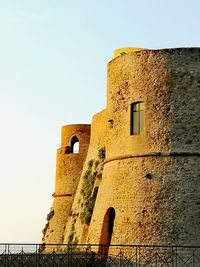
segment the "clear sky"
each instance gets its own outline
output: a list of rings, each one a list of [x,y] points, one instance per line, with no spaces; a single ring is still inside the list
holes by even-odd
[[[8,0],[0,0],[0,116],[1,121],[0,150],[0,201],[1,205],[0,220],[0,242],[40,242],[42,236],[41,232],[46,222],[46,215],[49,211],[53,200],[51,196],[54,190],[56,150],[60,145],[60,129],[62,125],[77,123],[90,123],[93,115],[105,107],[107,62],[112,58],[114,49],[122,47],[142,47],[154,49],[172,47],[200,46],[200,0],[129,0],[125,1],[113,0]]]

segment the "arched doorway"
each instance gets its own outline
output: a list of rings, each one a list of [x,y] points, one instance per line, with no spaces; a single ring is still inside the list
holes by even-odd
[[[103,259],[106,260],[108,255],[109,247],[111,242],[113,230],[114,224],[115,215],[115,211],[113,207],[110,207],[106,212],[105,216],[104,217],[101,234],[100,240],[99,251],[98,251],[102,256]]]
[[[75,136],[73,136],[71,140],[71,152],[74,153],[79,153],[80,147],[79,141],[77,137]]]

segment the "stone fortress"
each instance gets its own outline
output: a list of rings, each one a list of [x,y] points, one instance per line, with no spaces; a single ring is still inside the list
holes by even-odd
[[[47,217],[47,223],[43,231],[43,244],[56,244],[153,244],[200,245],[200,96],[200,48],[182,48],[154,50],[127,48],[115,50],[115,56],[108,64],[107,99],[106,109],[94,115],[91,125],[85,124],[69,125],[62,127],[61,148],[57,150],[56,183],[53,205]]]

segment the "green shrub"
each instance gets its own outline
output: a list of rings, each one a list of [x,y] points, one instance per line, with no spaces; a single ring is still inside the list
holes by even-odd
[[[88,165],[88,169],[84,172],[83,179],[81,191],[82,199],[81,206],[82,210],[79,217],[82,223],[89,225],[91,220],[92,215],[96,199],[98,189],[96,187],[93,192],[96,177],[97,178],[101,178],[102,174],[103,167],[102,163],[105,157],[105,147],[102,147],[99,151],[98,156],[101,160],[102,161],[98,160],[94,161],[95,160],[90,160],[87,165]]]
[[[76,236],[73,242],[73,245],[77,245],[78,243],[79,242],[77,237]]]
[[[69,217],[73,216],[72,215],[72,210],[70,210],[68,214],[69,214]]]
[[[102,173],[100,173],[96,176],[100,179],[102,178]]]
[[[89,162],[88,160],[88,166],[89,168],[93,166],[94,160],[92,158]]]
[[[68,237],[68,243],[71,243],[73,240],[74,236],[74,232],[72,232]]]
[[[105,147],[103,147],[99,149],[98,155],[101,160],[104,160],[106,155],[106,151]]]
[[[45,236],[47,230],[49,226],[49,222],[47,222],[43,230],[42,231],[43,235]]]
[[[92,214],[88,211],[85,213],[85,217],[84,220],[87,225],[91,224],[90,223]]]
[[[84,180],[87,180],[90,175],[92,171],[92,169],[87,169],[83,177]]]
[[[55,214],[54,210],[51,210],[47,215],[47,221],[49,221],[54,215]]]
[[[99,160],[96,160],[94,164],[95,166],[95,170],[97,168],[100,162]]]

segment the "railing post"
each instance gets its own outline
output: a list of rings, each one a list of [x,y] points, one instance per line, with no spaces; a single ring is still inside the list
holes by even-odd
[[[121,256],[122,256],[121,253],[121,247],[120,249],[120,265],[119,266],[121,267],[122,266],[121,263],[121,259],[122,261]]]
[[[140,267],[140,246],[138,246],[138,251],[139,249],[138,256],[138,267]]]
[[[178,266],[177,261],[178,257],[177,256],[177,247],[175,247],[175,265],[176,263],[175,267],[177,267]]]
[[[73,262],[72,251],[72,247],[70,247],[70,251],[71,261],[71,266],[73,266],[72,260]]]
[[[42,254],[42,252],[40,250],[40,244],[39,246],[38,255],[38,259],[37,260],[38,266],[43,267],[40,265]]]
[[[138,266],[138,264],[137,257],[138,259],[137,250],[137,245],[135,248],[135,255],[136,267]]]
[[[194,249],[193,247],[192,256],[193,267],[195,267],[195,258]]]
[[[22,251],[20,252],[22,252],[21,257],[21,261],[23,267],[24,264],[23,259],[24,259],[23,255],[24,251],[23,250],[23,245],[22,247]],[[20,259],[20,258],[19,257],[19,259]]]
[[[172,246],[171,250],[172,260],[172,264],[171,262],[172,266],[173,267],[174,267],[174,251]]]
[[[67,245],[68,255],[68,266],[71,267],[72,265],[72,259],[71,248],[69,244]]]
[[[38,266],[37,262],[38,250],[38,245],[36,243],[35,252],[35,261],[36,267]]]
[[[88,250],[86,246],[85,253],[85,264],[87,267],[88,264],[88,260],[89,258],[88,254]]]
[[[155,257],[155,266],[157,267],[158,265],[158,259],[157,254],[158,252],[156,250]]]
[[[7,244],[5,244],[5,251],[4,249],[5,253],[5,266],[7,267],[9,265],[7,264],[8,260],[7,248]]]
[[[7,260],[7,266],[9,267],[10,263],[9,265],[10,258],[9,260],[9,243],[8,245],[7,249],[8,247]]]
[[[67,263],[67,266],[69,266],[69,252],[68,243],[66,247]]]
[[[52,257],[53,263],[53,267],[55,266],[55,254],[54,249],[52,255],[54,256]]]

